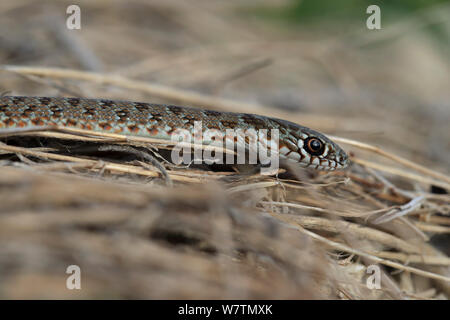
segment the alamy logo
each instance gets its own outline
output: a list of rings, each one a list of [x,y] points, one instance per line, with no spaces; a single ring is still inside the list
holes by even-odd
[[[369,265],[367,268],[366,273],[371,275],[367,278],[366,283],[367,288],[372,289],[381,289],[381,271],[379,266],[377,265]]]
[[[224,164],[224,152],[225,154],[225,164],[255,164],[259,163],[263,165],[260,169],[261,173],[267,175],[276,173],[279,167],[279,129],[259,129],[261,130],[249,129],[245,130],[241,129],[227,129],[225,133],[216,129],[208,129],[203,131],[202,121],[195,121],[193,132],[185,129],[177,129],[171,135],[171,140],[177,142],[171,153],[172,161],[176,164],[198,164],[202,163],[211,164]],[[201,146],[207,146],[210,148],[204,148]],[[191,152],[193,146],[194,152]]]
[[[67,7],[66,12],[66,13],[71,15],[66,19],[66,25],[69,30],[72,30],[77,29],[77,30],[81,29],[81,10],[79,6],[77,5],[71,5]]]
[[[66,285],[67,289],[72,290],[76,289],[80,290],[81,288],[81,270],[79,266],[75,265],[69,265],[66,270],[66,274],[70,274],[66,281]]]
[[[381,29],[381,11],[379,6],[375,5],[370,5],[369,7],[368,5],[366,12],[368,14],[372,14],[367,18],[366,23],[366,25],[369,30],[372,30],[377,29],[377,30]]]

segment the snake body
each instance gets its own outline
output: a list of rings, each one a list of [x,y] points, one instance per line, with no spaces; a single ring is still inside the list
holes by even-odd
[[[203,130],[214,129],[224,133],[227,129],[252,129],[256,130],[265,129],[279,129],[279,141],[278,145],[280,158],[284,158],[297,163],[303,167],[310,167],[320,170],[333,170],[346,168],[349,159],[346,154],[339,146],[322,134],[306,127],[284,120],[252,114],[240,113],[222,112],[170,105],[97,99],[14,96],[2,96],[0,100],[0,128],[30,128],[51,125],[76,128],[108,133],[147,137],[166,140],[170,140],[172,133],[179,129],[183,129],[193,132],[195,121],[201,121]]]

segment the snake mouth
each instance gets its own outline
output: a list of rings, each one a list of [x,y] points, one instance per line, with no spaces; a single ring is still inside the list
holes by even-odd
[[[318,169],[326,171],[330,171],[341,170],[347,168],[349,164],[349,162],[347,158],[337,161],[338,160],[331,160],[327,159],[328,165],[329,166],[320,166],[317,168],[315,169]]]
[[[331,158],[325,157],[321,158],[317,156],[312,156],[300,151],[299,153],[295,152],[289,152],[283,156],[288,160],[296,163],[302,167],[313,168],[317,170],[328,171],[332,171],[345,169],[349,164],[348,156],[344,153],[340,153],[340,154]]]
[[[341,169],[347,168],[350,162],[348,155],[342,149],[338,157],[338,161],[337,161],[340,166]]]
[[[343,159],[345,160],[342,160],[338,162],[336,162],[336,167],[334,168],[339,169],[346,169],[344,168],[348,167],[349,163],[348,159]]]
[[[335,158],[331,159],[327,159],[327,160],[329,164],[329,168],[325,169],[330,171],[339,170],[345,169],[349,164],[349,160],[347,154],[344,152],[340,152]]]

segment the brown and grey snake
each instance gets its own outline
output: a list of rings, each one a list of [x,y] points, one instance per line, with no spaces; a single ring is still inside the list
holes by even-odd
[[[224,132],[228,129],[252,129],[256,130],[265,129],[279,129],[279,157],[298,163],[301,167],[309,167],[320,170],[333,170],[345,168],[348,164],[348,156],[339,146],[324,135],[306,127],[284,120],[252,114],[223,112],[169,105],[99,99],[11,96],[2,96],[0,100],[0,129],[29,128],[52,125],[90,130],[101,132],[153,138],[167,140],[171,140],[171,134],[178,129],[194,131],[194,121],[201,121],[204,130],[213,129]]]

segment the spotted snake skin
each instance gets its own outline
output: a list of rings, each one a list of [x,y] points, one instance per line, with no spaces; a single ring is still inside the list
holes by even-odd
[[[170,140],[172,133],[177,129],[185,129],[192,132],[194,127],[194,121],[202,121],[202,130],[215,129],[224,132],[228,129],[279,129],[279,157],[298,163],[301,167],[309,167],[320,170],[333,170],[346,168],[349,159],[346,154],[339,146],[322,134],[306,127],[288,121],[253,114],[222,112],[186,107],[137,102],[121,101],[98,99],[10,96],[2,96],[0,100],[0,129],[29,128],[53,125],[90,130],[101,132],[153,138],[165,140]],[[319,155],[310,154],[304,144],[307,139],[312,137],[319,139],[323,144],[323,153]]]

